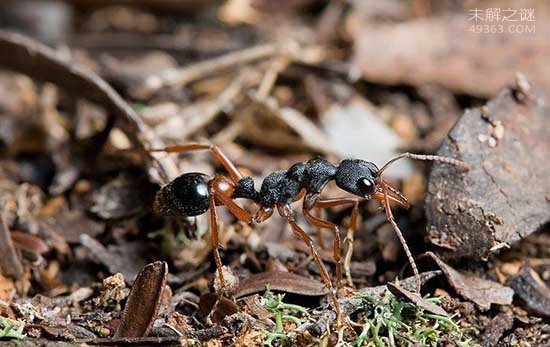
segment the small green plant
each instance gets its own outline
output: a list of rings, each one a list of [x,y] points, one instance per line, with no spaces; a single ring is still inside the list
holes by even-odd
[[[274,314],[275,324],[275,330],[267,333],[267,338],[264,342],[264,346],[271,346],[278,339],[283,345],[288,338],[288,336],[284,329],[283,321],[289,321],[293,323],[297,326],[303,324],[298,316],[308,316],[309,314],[306,308],[298,305],[285,303],[283,302],[284,296],[283,294],[273,294],[268,288],[260,300],[263,307]]]
[[[358,297],[363,300],[362,321],[362,331],[352,344],[357,347],[366,346],[389,347],[414,345],[421,347],[435,347],[440,339],[444,335],[452,336],[453,340],[461,347],[466,347],[470,345],[464,338],[460,328],[451,317],[447,317],[430,313],[411,303],[402,301],[398,299],[387,291],[384,296],[378,300],[362,295]],[[425,300],[435,303],[441,302],[442,298],[434,297],[426,297]]]
[[[0,333],[0,338],[12,338],[20,340],[27,336],[23,333],[24,327],[24,323],[17,321],[0,317],[0,327],[3,329]]]

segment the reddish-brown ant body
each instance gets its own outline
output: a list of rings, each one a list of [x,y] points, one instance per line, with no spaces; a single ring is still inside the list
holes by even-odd
[[[459,160],[436,156],[405,153],[394,158],[379,169],[374,163],[358,159],[346,159],[335,165],[319,156],[302,163],[296,163],[287,170],[276,171],[265,177],[259,191],[255,190],[253,178],[244,177],[223,152],[216,146],[197,144],[187,144],[151,150],[149,152],[165,152],[170,153],[209,150],[229,174],[230,178],[220,175],[210,177],[201,173],[184,173],[165,186],[157,194],[155,203],[157,211],[165,215],[196,216],[210,211],[211,234],[213,251],[221,287],[225,286],[219,249],[219,241],[216,205],[225,205],[237,219],[246,223],[259,223],[269,218],[275,210],[287,221],[295,235],[306,243],[317,266],[324,284],[329,290],[339,321],[341,313],[330,277],[310,236],[296,223],[290,203],[303,198],[302,213],[309,223],[319,228],[330,229],[333,233],[333,251],[339,288],[342,288],[341,275],[340,234],[337,224],[315,217],[310,211],[315,208],[327,208],[342,205],[353,206],[350,228],[355,228],[358,212],[359,199],[378,199],[384,208],[388,220],[394,228],[405,251],[417,281],[417,292],[420,288],[418,271],[411,253],[400,230],[394,220],[390,207],[390,200],[408,209],[409,204],[406,198],[381,177],[382,172],[395,161],[404,158],[439,161],[461,167],[467,170],[467,165]],[[326,199],[319,196],[329,181],[334,181],[339,188],[358,197],[349,197]],[[254,201],[259,207],[258,211],[252,214],[234,202],[238,197]]]

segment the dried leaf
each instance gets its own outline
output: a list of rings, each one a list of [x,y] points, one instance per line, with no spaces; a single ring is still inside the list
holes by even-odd
[[[153,263],[146,265],[136,278],[129,295],[123,315],[121,323],[115,334],[115,338],[134,338],[147,336],[157,315],[162,294],[167,281],[168,267],[165,262],[158,261]]]
[[[408,301],[412,303],[426,311],[439,315],[447,317],[449,316],[445,310],[439,306],[423,299],[421,295],[417,293],[409,291],[391,282],[390,281],[387,285],[388,290],[397,297]]]
[[[10,277],[16,279],[20,278],[23,274],[23,267],[13,244],[8,227],[4,219],[2,211],[0,211],[0,254],[3,254],[0,258],[0,268],[3,274]]]
[[[220,322],[224,318],[235,313],[239,312],[238,306],[234,302],[229,299],[225,297],[220,297],[215,293],[209,293],[201,296],[199,303],[199,311],[203,317],[208,317],[214,323]]]
[[[240,281],[240,285],[233,295],[238,298],[259,292],[265,291],[268,286],[270,290],[280,291],[308,296],[322,296],[327,294],[328,292],[325,286],[321,282],[289,272],[283,272],[276,271],[272,272],[265,272],[257,274],[254,274]]]
[[[38,255],[44,254],[49,251],[48,245],[41,239],[33,235],[26,233],[18,231],[11,231],[11,238],[16,247],[32,253]]]
[[[462,274],[445,263],[432,252],[428,252],[425,254],[432,258],[437,265],[443,272],[450,284],[455,290],[460,295],[466,299],[472,301],[482,310],[488,310],[492,303],[500,305],[511,305],[514,292],[511,288],[500,285],[499,283],[483,279],[470,275]]]

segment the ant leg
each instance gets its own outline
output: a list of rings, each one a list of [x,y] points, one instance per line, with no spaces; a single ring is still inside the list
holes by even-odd
[[[323,250],[327,249],[324,238],[323,232],[323,228],[318,226],[316,226],[316,235],[319,246],[322,250]],[[314,207],[314,215],[317,219],[321,219],[321,209],[317,207]]]
[[[394,229],[403,247],[414,274],[416,282],[416,291],[420,293],[421,285],[420,278],[418,270],[416,264],[404,237],[396,222],[392,213],[390,203],[389,196],[387,192],[387,185],[383,183],[383,187],[384,200],[381,201],[383,206],[385,210],[386,217]]]
[[[220,202],[229,209],[232,214],[239,220],[250,224],[252,220],[252,216],[249,212],[242,208],[232,201],[231,196],[233,189],[232,182],[227,178],[223,176],[217,176],[210,182],[210,193],[209,202],[210,216],[211,240],[214,258],[220,282],[220,294],[223,294],[225,287],[225,280],[223,274],[223,266],[219,252],[219,233],[216,208],[216,201]]]
[[[310,203],[314,203],[314,200],[308,199],[311,197],[316,198],[317,194],[315,196],[309,195],[305,198],[303,203],[302,212],[306,220],[311,224],[318,228],[318,231],[322,230],[323,228],[331,230],[334,234],[333,239],[333,257],[336,263],[336,267],[337,287],[339,290],[343,288],[342,283],[342,273],[341,269],[342,265],[341,254],[341,242],[340,233],[339,229],[337,225],[333,223],[319,218],[315,216],[310,213],[311,208]]]
[[[223,266],[219,252],[219,236],[217,214],[216,212],[215,195],[212,191],[209,199],[210,209],[210,223],[211,241],[216,269],[217,270],[220,283],[220,287],[218,292],[218,296],[223,296],[224,291],[225,287],[225,282],[222,265]]]
[[[401,154],[394,158],[390,160],[379,169],[378,174],[379,175],[393,163],[399,160],[404,158],[408,158],[417,160],[430,161],[435,161],[445,163],[456,166],[461,168],[465,171],[469,171],[469,165],[462,161],[456,159],[445,157],[433,155],[426,155],[414,154],[408,152]]]
[[[350,270],[350,265],[353,252],[353,248],[354,236],[357,226],[359,211],[359,202],[357,199],[344,197],[344,198],[322,199],[318,199],[314,206],[317,208],[326,208],[344,205],[353,205],[350,219],[345,240],[346,246],[346,252],[344,256],[343,266],[347,282],[350,287],[354,286],[351,275]]]
[[[175,145],[157,149],[149,149],[145,151],[150,152],[156,152],[177,153],[194,151],[203,150],[209,150],[214,156],[217,161],[224,167],[231,177],[236,184],[243,176],[232,162],[223,152],[219,147],[214,145],[198,144],[188,144],[186,145]]]
[[[293,212],[289,205],[278,204],[277,206],[279,214],[286,219],[294,234],[300,239],[305,242],[310,249],[311,254],[320,272],[321,277],[330,294],[337,317],[337,324],[340,328],[342,319],[342,313],[340,305],[338,301],[328,272],[311,238],[296,222],[293,215]]]

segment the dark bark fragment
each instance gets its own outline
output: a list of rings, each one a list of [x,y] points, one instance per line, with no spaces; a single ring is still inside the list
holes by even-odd
[[[138,275],[130,292],[123,315],[121,323],[115,334],[115,338],[129,338],[146,337],[151,329],[153,323],[157,316],[162,293],[167,281],[168,268],[165,262],[158,261],[153,263],[146,265]]]
[[[455,168],[435,163],[429,178],[426,206],[428,221],[428,239],[442,249],[438,253],[445,258],[484,258],[539,229],[550,219],[550,161],[550,154],[548,117],[550,110],[549,102],[530,91],[524,80],[518,78],[518,86],[514,89],[505,89],[486,105],[478,109],[467,110],[449,133],[437,154],[464,160],[470,167],[470,171],[464,174],[458,174]]]
[[[508,284],[514,289],[516,296],[520,298],[524,302],[527,309],[534,314],[546,317],[550,317],[550,290],[534,270],[529,267],[528,264],[524,264],[518,273],[518,274],[509,279]]]
[[[513,315],[509,312],[501,312],[494,317],[486,328],[481,337],[483,347],[491,347],[496,346],[506,331],[510,330],[512,328],[514,319]]]

